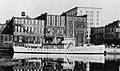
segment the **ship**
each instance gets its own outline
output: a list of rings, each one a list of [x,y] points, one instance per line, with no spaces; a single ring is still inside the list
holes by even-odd
[[[47,54],[45,53],[50,54],[84,54],[82,53],[89,54],[104,54],[105,49],[105,45],[87,45],[75,46],[71,46],[71,43],[67,44],[58,44],[60,45],[54,44],[48,44],[50,45],[44,44],[46,45],[38,44],[27,44],[23,46],[13,46],[14,53],[36,53]]]

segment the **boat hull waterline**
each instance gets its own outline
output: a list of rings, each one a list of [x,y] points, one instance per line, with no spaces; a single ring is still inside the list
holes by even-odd
[[[97,52],[99,54],[104,53],[105,49],[105,46],[103,45],[99,45],[97,46],[84,46],[86,47],[81,46],[75,47],[71,47],[67,49],[48,49],[34,48],[28,48],[20,46],[13,46],[13,49],[15,53],[43,53],[56,54],[76,54],[87,53],[85,54],[90,53],[96,54]]]

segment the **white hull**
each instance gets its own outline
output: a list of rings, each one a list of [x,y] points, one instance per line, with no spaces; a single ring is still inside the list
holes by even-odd
[[[36,59],[45,58],[54,58],[52,59],[60,58],[64,58],[64,60],[74,61],[78,61],[89,62],[102,63],[103,63],[105,62],[105,58],[103,54],[93,54],[95,55],[91,54],[92,55],[88,54],[90,55],[82,54],[30,54],[18,53],[14,53],[13,58],[14,59],[25,59],[38,58]]]
[[[99,45],[97,46],[81,46],[75,47],[71,47],[67,49],[48,49],[34,48],[29,48],[18,46],[13,46],[14,53],[15,52],[17,52],[22,53],[20,52],[27,53],[52,53],[57,54],[55,53],[60,54],[73,54],[86,53],[104,53],[105,49],[105,45]]]

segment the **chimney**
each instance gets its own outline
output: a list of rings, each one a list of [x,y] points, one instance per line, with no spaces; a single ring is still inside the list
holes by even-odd
[[[23,12],[25,11],[21,12],[21,16],[24,17],[25,17],[25,12]]]

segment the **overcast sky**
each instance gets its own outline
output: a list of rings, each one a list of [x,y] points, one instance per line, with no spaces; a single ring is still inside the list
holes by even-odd
[[[102,24],[107,24],[118,19],[120,19],[120,0],[0,0],[0,23],[4,23],[7,19],[11,19],[13,15],[14,16],[20,16],[20,13],[23,11],[25,11],[27,15],[28,15],[33,18],[41,14],[42,13],[47,12],[51,14],[61,14],[61,13],[77,6],[80,7],[97,7],[102,8]]]

